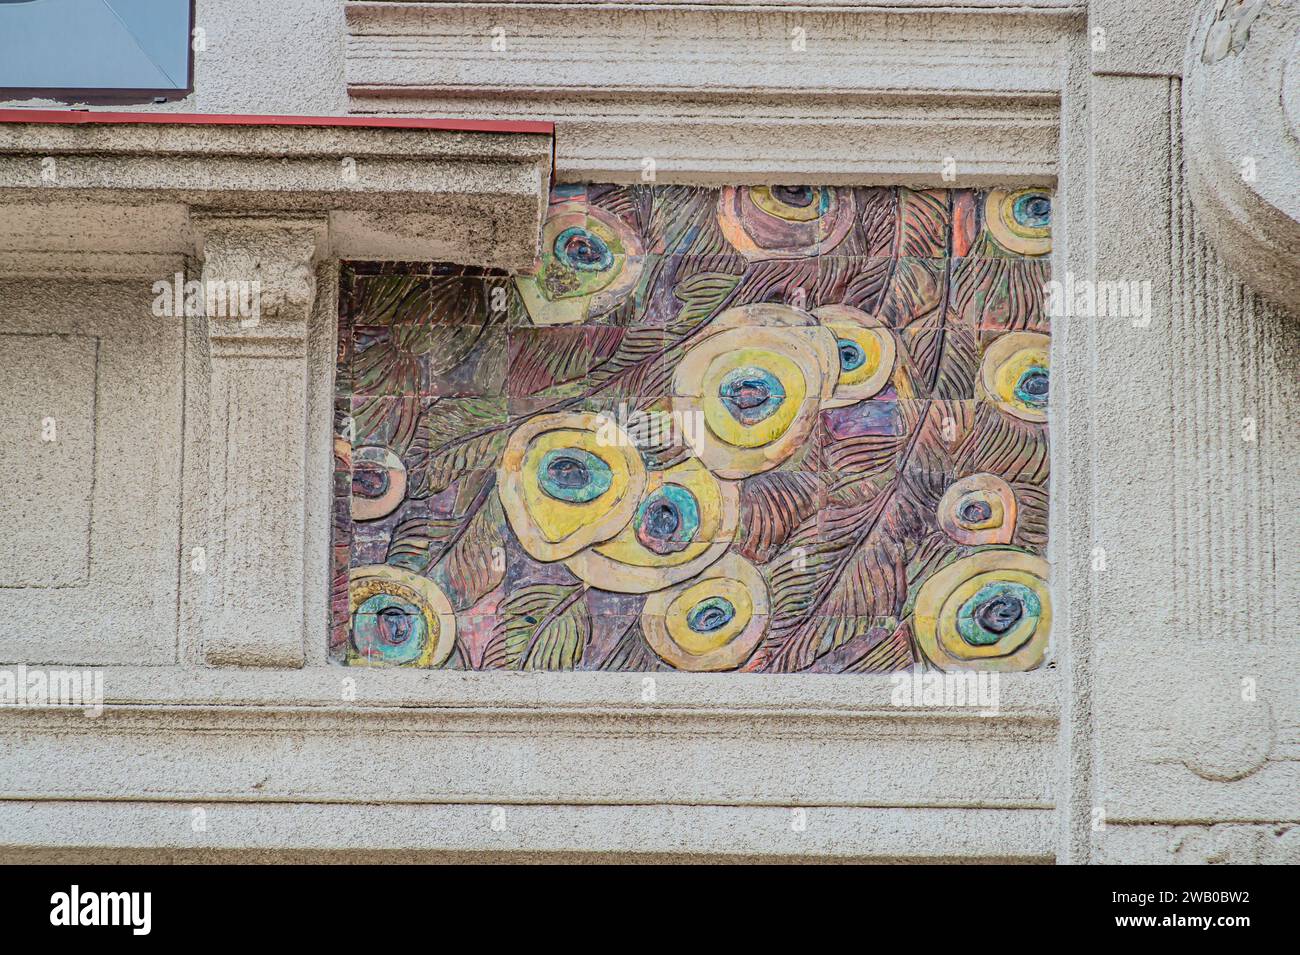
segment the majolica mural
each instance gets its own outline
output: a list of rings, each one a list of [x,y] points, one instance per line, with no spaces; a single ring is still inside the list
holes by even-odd
[[[441,265],[351,266],[343,274],[337,382],[332,657],[348,665],[499,669],[881,672],[911,668],[1024,670],[1043,661],[1052,621],[1047,566],[1049,322],[1044,302],[1052,200],[1044,190],[937,190],[792,186],[723,188],[588,185],[555,189],[534,275],[512,277]]]

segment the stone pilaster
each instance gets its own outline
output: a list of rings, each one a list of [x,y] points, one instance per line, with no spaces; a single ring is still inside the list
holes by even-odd
[[[207,484],[209,548],[207,559],[203,660],[210,665],[301,667],[305,661],[303,604],[307,414],[307,335],[316,289],[314,262],[327,230],[323,217],[195,216],[195,227],[202,253],[202,290],[205,300],[210,353]]]

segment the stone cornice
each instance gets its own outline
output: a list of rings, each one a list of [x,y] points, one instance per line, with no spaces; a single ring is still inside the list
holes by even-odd
[[[1081,5],[1070,3],[606,3],[582,6],[582,34],[572,33],[573,8],[559,3],[391,3],[356,0],[347,4],[347,81],[354,112],[381,114],[433,113],[456,116],[541,117],[557,123],[557,177],[625,181],[646,178],[649,159],[655,180],[670,182],[763,182],[778,174],[802,181],[905,183],[909,185],[1051,183],[1057,172],[1060,95],[1066,83],[1067,43],[1086,44]]]
[[[343,258],[442,260],[512,270],[530,267],[548,191],[552,143],[545,124],[525,124],[518,133],[492,124],[451,123],[452,128],[433,128],[431,123],[324,119],[311,126],[296,118],[167,117],[168,121],[85,122],[50,118],[51,114],[8,110],[0,114],[0,204],[55,206],[77,204],[93,217],[96,204],[109,216],[113,207],[149,207],[237,213],[314,213],[328,216],[328,255]],[[146,225],[119,241],[143,251],[159,251],[160,242],[172,242],[167,251],[189,251],[185,236],[160,240]],[[47,238],[30,229],[24,236],[28,250],[41,250]]]

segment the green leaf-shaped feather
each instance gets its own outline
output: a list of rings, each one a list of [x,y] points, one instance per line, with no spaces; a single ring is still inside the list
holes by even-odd
[[[572,670],[581,659],[590,634],[591,622],[582,584],[568,585],[541,584],[527,587],[514,592],[501,603],[498,609],[498,620],[484,653],[482,668],[545,670]]]

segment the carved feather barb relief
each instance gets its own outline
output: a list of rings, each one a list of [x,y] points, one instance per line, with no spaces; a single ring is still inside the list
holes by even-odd
[[[918,667],[941,670],[1029,670],[1044,661],[1052,619],[1047,565],[1049,322],[1046,305],[1051,199],[1044,189],[915,191],[900,188],[611,186],[557,187],[547,215],[535,274],[510,276],[445,265],[348,265],[343,276],[336,395],[331,656],[348,665],[480,669],[886,672]]]

